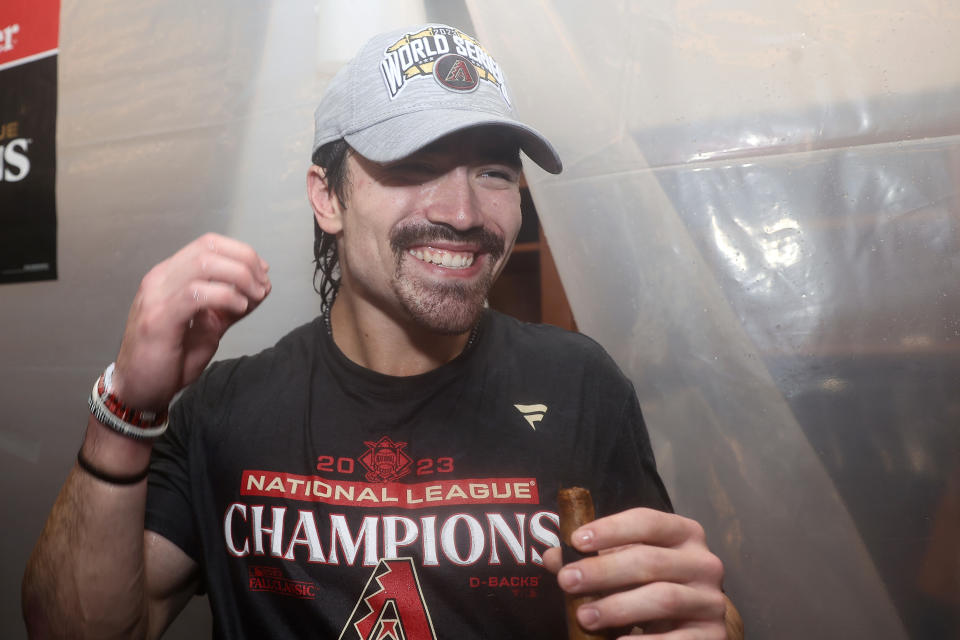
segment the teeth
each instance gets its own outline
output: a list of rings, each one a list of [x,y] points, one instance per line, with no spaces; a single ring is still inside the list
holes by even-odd
[[[467,253],[454,253],[443,250],[419,249],[409,249],[409,254],[422,261],[450,268],[465,268],[470,266],[474,263],[474,258],[473,254]]]

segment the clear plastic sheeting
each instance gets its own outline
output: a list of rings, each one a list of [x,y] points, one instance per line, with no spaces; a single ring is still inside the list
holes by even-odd
[[[718,2],[518,3],[487,0],[468,2],[480,37],[500,58],[516,87],[518,107],[557,143],[567,169],[557,179],[531,169],[528,178],[579,327],[605,345],[632,377],[642,398],[663,474],[679,511],[700,519],[728,569],[726,585],[754,638],[943,638],[960,636],[960,361],[960,82],[960,6],[952,2]]]

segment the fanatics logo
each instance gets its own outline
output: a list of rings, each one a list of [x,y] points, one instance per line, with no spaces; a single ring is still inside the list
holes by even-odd
[[[369,471],[365,476],[368,482],[388,482],[396,480],[410,473],[413,461],[403,450],[408,446],[406,442],[394,442],[387,435],[375,442],[364,441],[368,449],[359,459],[360,463]]]
[[[536,430],[536,424],[543,419],[548,409],[547,405],[541,404],[528,405],[514,404],[515,408],[523,415],[533,430]]]

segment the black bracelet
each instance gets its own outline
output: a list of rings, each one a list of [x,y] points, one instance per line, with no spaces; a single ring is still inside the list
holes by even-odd
[[[131,485],[139,483],[148,476],[149,467],[136,474],[120,476],[107,473],[95,467],[82,455],[82,448],[78,451],[77,458],[78,466],[90,475],[102,481],[116,485]]]

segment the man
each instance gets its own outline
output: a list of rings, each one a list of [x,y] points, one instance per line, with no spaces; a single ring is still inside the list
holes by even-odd
[[[564,634],[561,592],[609,594],[577,611],[585,629],[642,627],[670,638],[727,638],[721,563],[707,548],[698,523],[670,513],[632,387],[595,342],[554,328],[523,324],[485,309],[486,294],[507,259],[520,226],[520,150],[549,172],[560,172],[560,159],[542,134],[515,120],[500,67],[474,39],[449,26],[429,25],[377,36],[335,78],[317,110],[314,161],[307,176],[324,313],[257,356],[215,364],[201,377],[226,329],[261,304],[270,291],[267,264],[247,245],[214,234],[202,237],[149,271],[133,303],[119,355],[91,392],[92,417],[80,452],[30,562],[24,582],[24,614],[33,636],[157,637],[198,589],[209,593],[217,637],[465,638],[560,637]],[[573,540],[586,557],[561,568],[555,499],[564,483],[591,487],[603,517],[576,531]],[[184,387],[164,434],[168,403]]]

